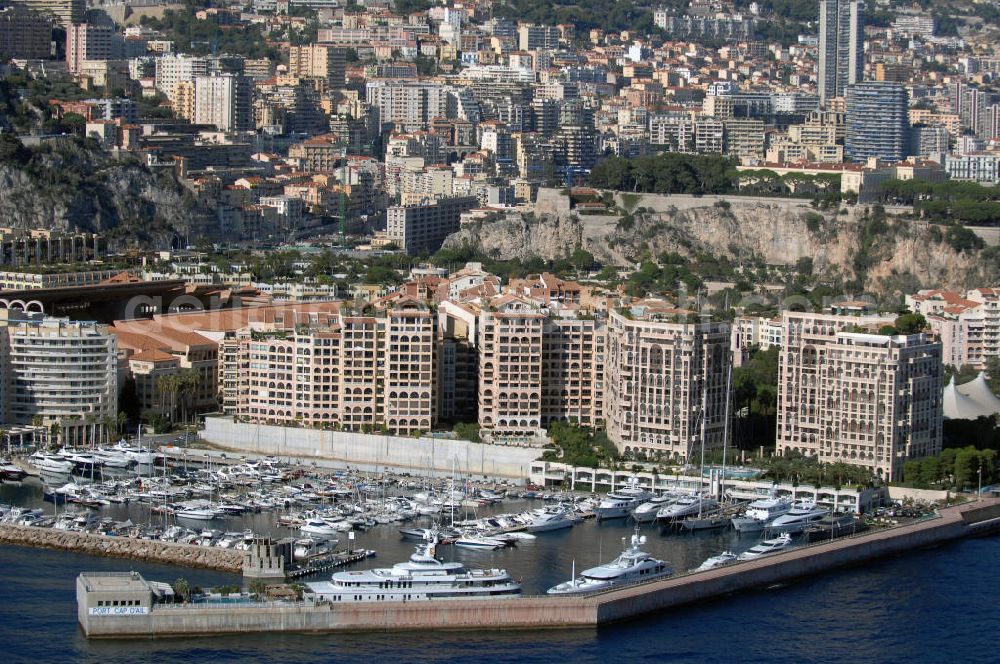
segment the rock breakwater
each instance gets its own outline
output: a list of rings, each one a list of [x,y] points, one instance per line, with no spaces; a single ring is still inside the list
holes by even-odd
[[[244,558],[243,552],[211,547],[205,547],[152,540],[135,539],[44,528],[3,524],[0,528],[0,543],[24,546],[32,546],[100,556],[113,557],[179,566],[202,568],[235,573],[241,572]]]

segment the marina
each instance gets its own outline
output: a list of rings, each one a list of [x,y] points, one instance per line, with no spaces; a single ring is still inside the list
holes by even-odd
[[[759,559],[578,597],[528,597],[503,599],[444,599],[423,603],[385,600],[333,604],[315,596],[301,602],[247,602],[243,605],[165,604],[158,598],[157,587],[135,573],[80,575],[77,582],[78,620],[88,638],[169,636],[268,631],[312,632],[372,630],[463,629],[531,629],[561,627],[593,627],[630,619],[636,616],[754,588],[760,588],[868,560],[884,558],[971,536],[995,534],[1000,526],[1000,500],[995,499],[942,509],[938,516],[898,527],[788,550]],[[110,610],[101,603],[114,601]]]

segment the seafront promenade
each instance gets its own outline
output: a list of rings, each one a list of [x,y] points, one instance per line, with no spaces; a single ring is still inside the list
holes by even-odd
[[[533,629],[599,626],[670,608],[784,582],[838,568],[889,557],[967,537],[1000,532],[1000,499],[991,499],[942,509],[938,515],[912,524],[798,548],[764,558],[704,572],[686,574],[659,581],[581,597],[529,597],[489,600],[438,600],[404,603],[397,602],[342,604],[300,602],[296,603],[199,604],[173,605],[153,604],[152,591],[141,577],[82,574],[77,579],[78,620],[86,636],[94,638],[148,637],[251,632],[313,632],[445,629]],[[126,609],[111,611],[97,604],[110,599]]]

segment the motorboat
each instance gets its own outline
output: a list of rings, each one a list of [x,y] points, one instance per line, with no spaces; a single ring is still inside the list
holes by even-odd
[[[718,555],[706,559],[695,571],[706,571],[729,565],[738,561],[738,555],[730,551],[724,551]]]
[[[526,530],[530,533],[536,533],[572,527],[574,523],[565,510],[558,508],[546,508],[531,511],[531,521],[526,524]]]
[[[713,498],[705,496],[691,495],[687,495],[679,498],[670,504],[660,509],[656,515],[657,520],[666,523],[671,523],[676,522],[686,517],[716,509],[719,503]]]
[[[741,516],[733,517],[731,521],[734,528],[738,533],[757,532],[762,531],[777,518],[789,512],[793,505],[791,501],[783,498],[771,497],[757,500],[749,504]]]
[[[678,498],[675,494],[665,493],[654,497],[649,500],[642,503],[633,509],[632,514],[632,518],[638,523],[648,523],[656,520],[658,511]]]
[[[51,473],[64,474],[69,474],[74,470],[75,464],[71,461],[61,456],[54,455],[41,452],[36,452],[29,457],[30,463],[40,471]]]
[[[436,557],[436,540],[432,538],[418,547],[407,562],[398,563],[391,568],[340,572],[333,574],[330,581],[307,583],[307,591],[316,602],[347,603],[392,601],[397,602],[432,600],[436,598],[461,599],[497,599],[515,597],[521,594],[521,586],[504,569],[466,569],[461,562],[443,562]]]
[[[295,541],[293,549],[293,556],[296,561],[303,560],[329,554],[333,552],[333,547],[337,544],[338,540],[307,538],[303,538]]]
[[[214,509],[193,507],[180,509],[175,512],[175,515],[179,518],[191,520],[203,520],[205,521],[214,519],[218,517],[218,513]]]
[[[18,466],[6,460],[0,460],[0,479],[7,481],[19,481],[26,477],[28,473]]]
[[[646,536],[639,536],[638,529],[631,537],[630,545],[613,561],[583,571],[580,576],[550,588],[547,593],[553,595],[584,593],[604,590],[613,586],[652,580],[669,576],[673,571],[666,562],[655,558],[640,549],[647,541]]]
[[[820,520],[829,513],[828,509],[818,506],[816,503],[809,501],[795,503],[787,513],[778,517],[767,526],[767,531],[773,533],[797,533],[801,532],[814,523]]]
[[[652,492],[639,486],[637,477],[630,477],[626,486],[611,492],[602,500],[594,510],[598,521],[603,520],[627,517],[637,506],[653,497]]]
[[[463,534],[453,541],[454,546],[463,548],[496,550],[507,546],[507,542],[489,536],[474,534]]]
[[[739,561],[753,560],[783,551],[791,545],[792,539],[790,534],[786,532],[775,538],[765,540],[752,547],[738,556]]]
[[[103,466],[110,469],[126,470],[134,467],[138,464],[136,461],[128,458],[122,453],[115,450],[98,449],[93,452],[92,456]]]
[[[122,440],[111,449],[122,454],[127,458],[134,461],[140,465],[154,465],[156,458],[156,453],[150,450],[137,446],[130,445]]]
[[[309,535],[315,535],[325,537],[335,537],[339,531],[335,526],[331,525],[322,519],[316,518],[310,518],[298,529],[303,533]]]

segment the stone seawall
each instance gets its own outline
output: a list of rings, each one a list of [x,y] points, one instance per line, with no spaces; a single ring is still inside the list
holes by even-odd
[[[113,557],[179,566],[202,568],[235,573],[242,572],[243,552],[211,547],[205,547],[150,540],[134,539],[26,526],[2,524],[0,528],[0,544],[41,547],[91,555]]]

